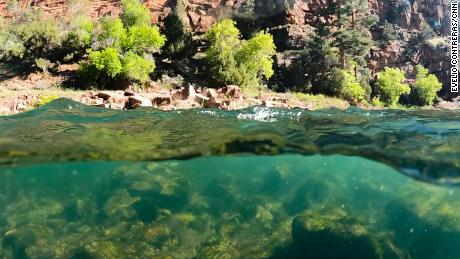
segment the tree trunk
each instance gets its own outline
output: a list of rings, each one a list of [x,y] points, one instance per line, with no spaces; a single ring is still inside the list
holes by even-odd
[[[341,30],[343,26],[341,18],[342,18],[342,0],[337,0],[337,4],[338,12],[337,14],[339,23],[339,30]],[[343,48],[339,48],[340,56],[340,60],[341,68],[345,70],[346,64],[344,49]]]

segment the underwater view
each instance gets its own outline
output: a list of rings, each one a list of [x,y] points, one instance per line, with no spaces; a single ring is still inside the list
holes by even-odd
[[[460,112],[427,110],[361,110],[354,107],[344,111],[332,109],[313,111],[255,107],[234,111],[194,109],[166,112],[149,108],[119,111],[88,106],[66,99],[57,100],[28,112],[0,118],[0,258],[294,258],[460,258]]]

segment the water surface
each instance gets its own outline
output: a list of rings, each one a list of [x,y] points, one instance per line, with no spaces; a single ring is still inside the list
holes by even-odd
[[[285,110],[254,107],[239,111],[197,110],[166,112],[150,109],[130,111],[115,111],[85,106],[65,99],[61,99],[33,111],[0,119],[0,258],[460,258],[460,194],[457,186],[460,174],[460,111],[398,111],[326,110],[310,112],[301,110]]]

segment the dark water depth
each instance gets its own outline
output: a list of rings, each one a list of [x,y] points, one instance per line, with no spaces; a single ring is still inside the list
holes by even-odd
[[[398,111],[326,110],[313,112],[255,107],[239,111],[195,110],[164,112],[155,110],[115,111],[85,106],[65,99],[61,99],[28,113],[0,118],[0,258],[298,258],[460,258],[460,191],[457,187],[460,177],[460,111]]]

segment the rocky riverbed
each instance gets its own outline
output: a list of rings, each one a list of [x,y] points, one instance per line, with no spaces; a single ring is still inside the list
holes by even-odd
[[[429,185],[412,180],[383,165],[357,158],[348,158],[340,156],[324,157],[279,156],[275,157],[221,157],[202,158],[186,161],[170,161],[155,163],[86,163],[48,164],[10,168],[1,172],[0,193],[0,258],[7,258],[411,258],[458,258],[459,252],[455,245],[460,241],[460,226],[456,219],[459,212],[458,190]]]

